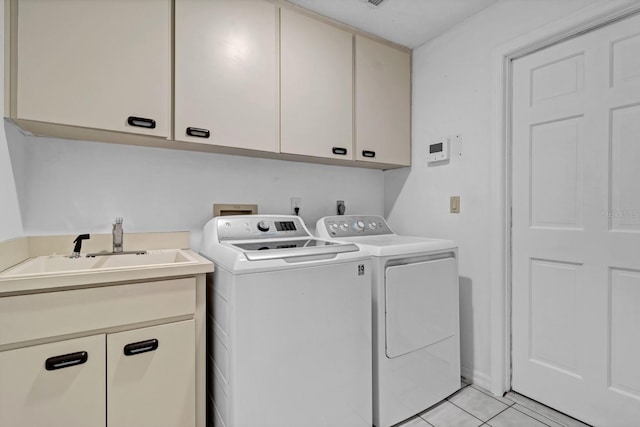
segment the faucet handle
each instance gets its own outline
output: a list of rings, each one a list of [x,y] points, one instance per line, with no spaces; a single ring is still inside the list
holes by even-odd
[[[90,234],[82,234],[77,236],[73,243],[75,243],[73,251],[73,254],[69,257],[72,258],[79,258],[83,239],[84,240],[86,240],[90,239]]]

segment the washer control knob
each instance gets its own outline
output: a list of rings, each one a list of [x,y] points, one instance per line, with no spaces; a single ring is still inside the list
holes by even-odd
[[[349,227],[347,223],[345,222],[341,222],[340,225],[340,229],[343,231],[348,231]]]
[[[363,221],[361,220],[356,220],[354,224],[354,229],[357,231],[364,231],[364,227],[365,225]]]
[[[330,231],[335,232],[337,232],[338,228],[338,224],[334,223],[331,223],[329,226]]]
[[[257,225],[258,230],[265,232],[269,230],[269,228],[270,228],[268,223],[264,221],[260,221]]]
[[[368,225],[368,228],[371,230],[376,230],[377,228],[377,224],[375,222],[371,221],[370,221]]]

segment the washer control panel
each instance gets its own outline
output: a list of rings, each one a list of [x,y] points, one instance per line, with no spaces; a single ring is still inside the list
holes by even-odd
[[[393,232],[389,227],[384,218],[380,216],[364,215],[347,215],[343,216],[337,216],[325,217],[319,220],[316,227],[318,234],[322,237],[330,237],[334,238],[345,237],[393,234]]]
[[[244,216],[226,216],[217,218],[217,230],[219,241],[230,240],[248,240],[268,238],[271,239],[278,238],[301,237],[306,237],[310,235],[307,230],[301,219],[297,216],[255,215],[248,215]]]

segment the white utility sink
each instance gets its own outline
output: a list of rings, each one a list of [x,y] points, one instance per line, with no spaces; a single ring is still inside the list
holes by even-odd
[[[151,251],[144,254],[131,254],[98,256],[94,258],[98,261],[92,268],[114,268],[133,267],[148,266],[195,262],[197,261],[190,257],[186,253],[180,250],[164,250],[162,251]]]
[[[190,256],[185,251],[178,249],[164,250],[150,251],[144,254],[101,255],[94,257],[88,257],[70,258],[66,256],[56,255],[31,258],[5,271],[0,273],[0,277],[57,274],[69,273],[102,269],[139,268],[144,267],[165,266],[188,263],[194,263],[199,262]]]

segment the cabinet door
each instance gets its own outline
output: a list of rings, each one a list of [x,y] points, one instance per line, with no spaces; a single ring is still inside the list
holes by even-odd
[[[107,415],[110,427],[189,427],[195,425],[195,337],[194,320],[185,321],[107,335]]]
[[[176,0],[175,19],[175,139],[231,147],[278,152],[278,116],[277,33],[278,18],[276,5],[260,0],[216,0],[212,1],[190,0]]]
[[[356,36],[355,51],[355,86],[356,160],[402,165],[410,165],[411,125],[411,59],[410,54],[361,36]]]
[[[287,9],[281,9],[281,152],[287,153],[330,158],[352,159],[353,135],[353,48],[352,35],[345,31]]]
[[[105,426],[105,335],[97,335],[82,338],[0,352],[0,426],[23,427],[45,426],[50,427],[70,427]]]
[[[171,61],[171,0],[135,1],[18,0],[17,90],[17,118],[68,125],[168,137],[170,133]]]

